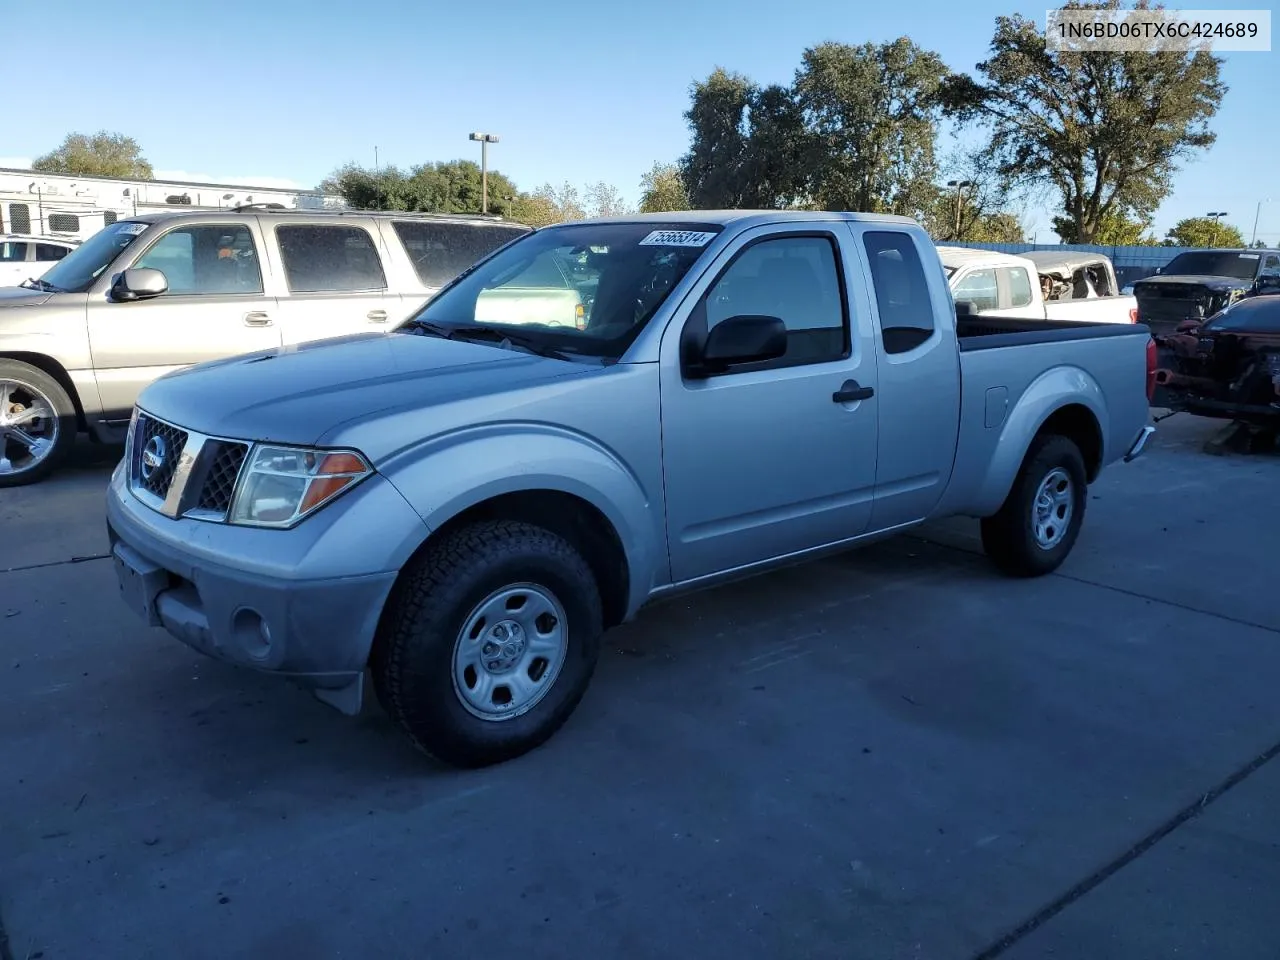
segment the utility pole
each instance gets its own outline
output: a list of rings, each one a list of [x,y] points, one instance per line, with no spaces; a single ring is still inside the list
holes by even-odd
[[[1205,215],[1212,220],[1214,225],[1212,235],[1212,246],[1216,248],[1218,245],[1218,238],[1220,218],[1227,216],[1228,212],[1210,212]]]
[[[1250,243],[1251,247],[1255,245],[1257,241],[1257,232],[1261,208],[1263,204],[1272,201],[1269,197],[1259,201],[1257,205],[1252,235]]]
[[[487,213],[487,144],[499,142],[499,137],[488,133],[474,132],[469,135],[469,140],[481,142],[482,158],[482,213]]]
[[[973,182],[966,180],[952,180],[947,182],[948,187],[956,188],[955,216],[955,221],[953,239],[959,242],[960,236],[962,192],[964,188],[974,186]]]

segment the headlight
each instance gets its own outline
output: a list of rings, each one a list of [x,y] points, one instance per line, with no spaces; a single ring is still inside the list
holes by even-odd
[[[255,448],[250,462],[241,475],[229,518],[230,522],[236,524],[272,527],[289,527],[335,498],[374,471],[361,454],[353,450],[321,450],[263,445]]]

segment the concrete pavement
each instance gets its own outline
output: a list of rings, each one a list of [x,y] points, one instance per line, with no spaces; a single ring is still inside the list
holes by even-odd
[[[1280,459],[1204,457],[1197,443],[1214,426],[1174,418],[1141,462],[1113,467],[1093,490],[1084,536],[1060,574],[1028,583],[1001,579],[976,554],[972,523],[951,522],[863,551],[656,607],[607,638],[607,655],[580,711],[548,746],[509,765],[468,774],[438,769],[417,756],[375,707],[353,722],[290,687],[200,658],[161,632],[141,628],[119,602],[108,562],[63,562],[102,554],[101,463],[36,488],[0,493],[0,539],[30,544],[0,577],[0,865],[0,907],[13,957],[57,958],[449,957],[518,951],[524,956],[905,958],[1170,956],[1176,948],[1230,960],[1274,955],[1275,832],[1265,814],[1280,798],[1274,763],[1255,764],[1279,743],[1280,609],[1272,583],[1280,516],[1257,506],[1275,499]],[[1243,771],[1251,772],[1188,821],[1178,814]],[[1177,824],[1138,856],[1127,854]]]

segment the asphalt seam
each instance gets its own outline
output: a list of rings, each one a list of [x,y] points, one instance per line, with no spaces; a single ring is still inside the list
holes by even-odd
[[[1164,598],[1154,596],[1114,585],[1074,576],[1057,571],[1048,576],[1110,591],[1119,594],[1226,621],[1237,625],[1244,626],[1280,635],[1280,628],[1254,621]],[[980,550],[974,550],[951,543],[935,540],[916,534],[903,534],[904,539],[910,539],[970,556],[982,557],[986,555]]]
[[[51,561],[33,564],[0,569],[0,574],[13,573],[82,563],[110,558],[111,554],[99,554],[101,555],[79,556],[64,560]],[[2,955],[0,960],[7,960]]]
[[[993,960],[1144,854],[1184,824],[1195,818],[1216,801],[1280,754],[1280,742],[1277,742],[1220,782],[1210,790],[1191,802],[1128,849],[1042,908],[1031,917],[974,956],[972,960]]]

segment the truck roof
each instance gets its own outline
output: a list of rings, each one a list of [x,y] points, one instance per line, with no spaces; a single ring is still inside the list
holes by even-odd
[[[996,265],[1018,265],[1026,267],[1034,265],[1024,257],[985,249],[941,245],[936,248],[944,267],[953,269],[985,263]]]
[[[638,222],[708,224],[723,226],[731,225],[744,227],[790,221],[809,222],[816,220],[872,222],[900,225],[920,226],[914,218],[899,215],[833,211],[729,209],[725,210],[696,210],[633,214],[585,219],[573,223],[615,223]]]
[[[325,210],[283,209],[261,205],[247,205],[236,208],[225,208],[220,210],[198,209],[169,210],[141,213],[120,219],[121,221],[155,223],[183,220],[214,221],[239,218],[249,215],[267,216],[285,221],[292,219],[390,218],[463,223],[487,224],[529,229],[527,225],[495,215],[452,213],[434,213],[370,210]]]
[[[1109,258],[1105,254],[1080,251],[1028,251],[1024,256],[1033,262],[1042,271],[1051,271],[1060,270],[1070,273],[1077,269],[1099,261],[1110,263]]]

